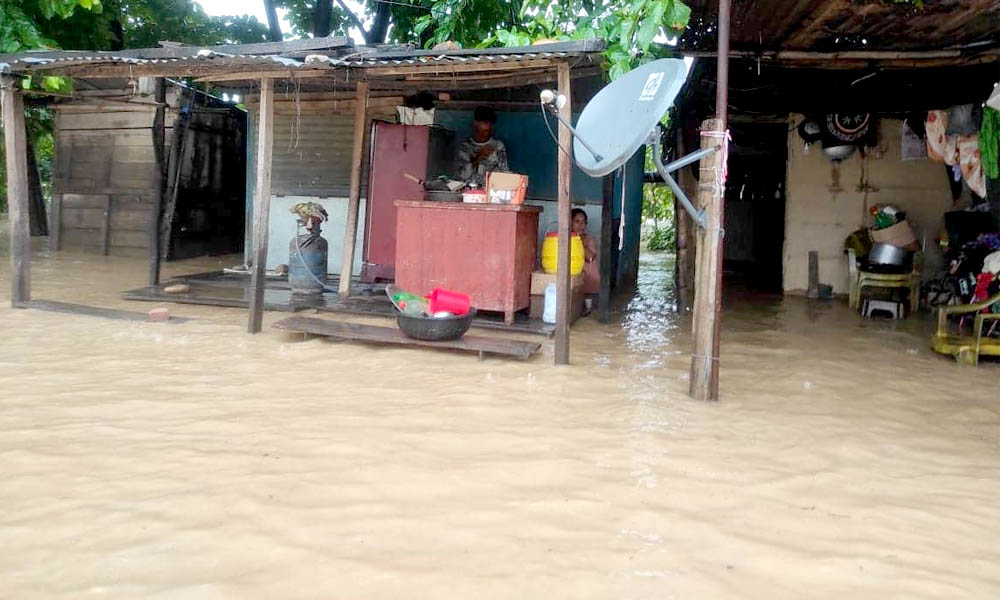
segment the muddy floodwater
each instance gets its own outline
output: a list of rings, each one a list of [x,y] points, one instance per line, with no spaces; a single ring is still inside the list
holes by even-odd
[[[234,309],[170,305],[171,314],[194,319],[182,324],[137,323],[10,308],[6,223],[0,223],[0,543],[0,597],[21,599],[140,598],[455,598],[713,599],[718,598],[1000,598],[1000,363],[964,368],[929,351],[930,320],[862,321],[841,303],[730,295],[725,309],[721,402],[707,405],[686,398],[690,319],[670,311],[669,264],[662,256],[644,258],[640,294],[607,326],[585,318],[572,330],[572,367],[553,367],[551,341],[528,362],[303,339],[268,328],[283,314],[267,313],[263,335],[246,335],[246,312]],[[37,240],[32,274],[34,297],[143,311],[159,305],[123,301],[118,292],[145,284],[145,260],[50,252]],[[238,262],[234,257],[167,264],[166,275],[208,271]]]

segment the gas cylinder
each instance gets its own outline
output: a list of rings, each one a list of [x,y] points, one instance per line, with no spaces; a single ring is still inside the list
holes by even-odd
[[[324,290],[328,260],[328,245],[326,240],[320,235],[318,226],[311,232],[292,238],[289,244],[289,283],[294,294],[321,294]]]

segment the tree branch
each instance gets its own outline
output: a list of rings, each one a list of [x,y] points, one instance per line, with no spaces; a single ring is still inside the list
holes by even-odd
[[[359,30],[362,36],[367,40],[368,34],[361,21],[354,12],[349,9],[344,1],[345,0],[337,0],[337,2],[340,6],[346,13],[350,19],[355,25]]]
[[[283,36],[273,0],[264,0],[265,9],[266,11],[269,29],[269,36],[271,41],[275,42],[279,42],[283,41]]]

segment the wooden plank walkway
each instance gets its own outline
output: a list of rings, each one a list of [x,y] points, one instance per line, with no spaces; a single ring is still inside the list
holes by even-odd
[[[129,311],[53,301],[37,299],[18,303],[16,308],[27,308],[46,311],[82,315],[117,320],[152,322],[147,313]],[[180,323],[190,321],[189,318],[170,316],[168,323]]]
[[[455,350],[478,353],[481,359],[486,354],[509,356],[524,360],[536,353],[542,345],[537,343],[466,335],[456,340],[437,342],[417,340],[405,336],[399,329],[296,316],[283,319],[273,324],[274,328],[292,332],[305,333],[345,340],[408,346],[415,346]]]

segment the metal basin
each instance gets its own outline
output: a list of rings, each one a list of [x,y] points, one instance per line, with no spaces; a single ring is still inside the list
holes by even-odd
[[[439,317],[429,317],[405,314],[401,312],[397,312],[397,322],[400,329],[407,337],[427,341],[444,341],[457,339],[467,332],[476,313],[476,309],[472,308],[467,314],[459,316]]]
[[[868,262],[873,264],[880,265],[903,266],[910,252],[899,247],[884,243],[875,243],[872,247],[868,257]]]

